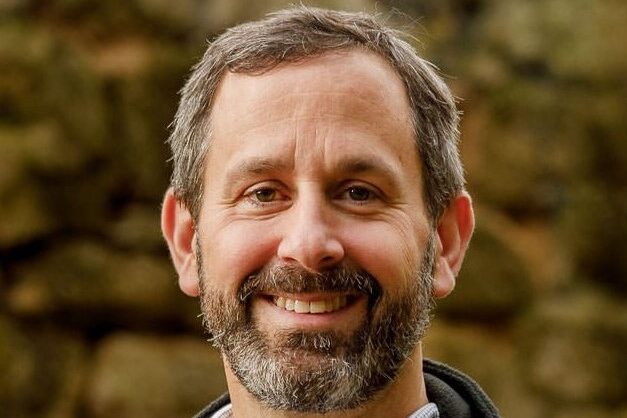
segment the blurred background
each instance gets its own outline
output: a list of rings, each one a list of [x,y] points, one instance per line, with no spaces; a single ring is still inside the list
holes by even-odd
[[[220,360],[203,340],[196,301],[180,293],[159,229],[160,201],[169,180],[168,150],[164,143],[188,69],[203,52],[206,40],[232,24],[256,18],[288,4],[284,1],[188,0],[0,0],[0,416],[10,418],[188,417],[225,389]],[[627,112],[627,3],[621,0],[388,0],[306,1],[310,4],[352,10],[402,11],[407,17],[390,17],[418,38],[420,52],[442,69],[464,112],[462,152],[477,210],[478,227],[455,293],[440,305],[425,345],[427,355],[458,367],[474,376],[492,396],[506,418],[556,418],[627,417]]]

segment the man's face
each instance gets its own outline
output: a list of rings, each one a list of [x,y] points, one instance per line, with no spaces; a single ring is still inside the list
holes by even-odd
[[[418,343],[428,319],[434,237],[422,198],[421,168],[413,140],[408,100],[401,80],[381,58],[365,52],[353,51],[326,55],[296,64],[284,65],[262,75],[227,74],[217,93],[211,114],[212,138],[204,176],[204,193],[197,228],[196,244],[205,324],[239,381],[256,397],[272,407],[320,412],[357,406],[388,384]]]

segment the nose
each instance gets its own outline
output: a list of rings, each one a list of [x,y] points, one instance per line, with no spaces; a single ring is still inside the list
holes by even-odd
[[[308,270],[319,271],[332,267],[342,261],[345,253],[343,245],[336,235],[337,231],[329,223],[330,209],[326,208],[322,198],[314,197],[306,198],[302,195],[291,208],[284,227],[284,232],[276,254],[282,261],[290,263],[298,263]]]

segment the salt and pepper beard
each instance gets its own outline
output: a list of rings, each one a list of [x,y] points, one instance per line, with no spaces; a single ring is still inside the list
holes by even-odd
[[[394,295],[382,290],[375,278],[366,272],[343,265],[320,273],[312,273],[301,268],[272,264],[246,279],[239,288],[237,297],[229,296],[218,288],[219,278],[206,278],[198,243],[196,249],[199,274],[201,306],[204,326],[209,335],[209,340],[225,357],[233,373],[244,387],[259,401],[272,409],[314,413],[322,413],[356,408],[370,400],[395,380],[401,368],[422,338],[430,320],[430,312],[433,306],[433,275],[435,251],[435,233],[431,232],[421,262],[408,277],[399,278],[400,283],[408,283]],[[325,292],[344,292],[365,294],[368,299],[368,314],[353,332],[283,330],[268,334],[260,330],[251,314],[250,303],[253,296],[270,293]]]

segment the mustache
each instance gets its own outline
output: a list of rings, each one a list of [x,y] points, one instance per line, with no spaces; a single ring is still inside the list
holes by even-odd
[[[366,294],[371,302],[377,300],[381,293],[381,287],[375,278],[367,271],[346,265],[339,265],[333,268],[319,272],[315,272],[293,265],[272,264],[261,269],[258,273],[250,275],[242,284],[238,292],[239,299],[243,304],[254,294],[274,292],[296,293],[309,292],[332,292],[361,293]]]

